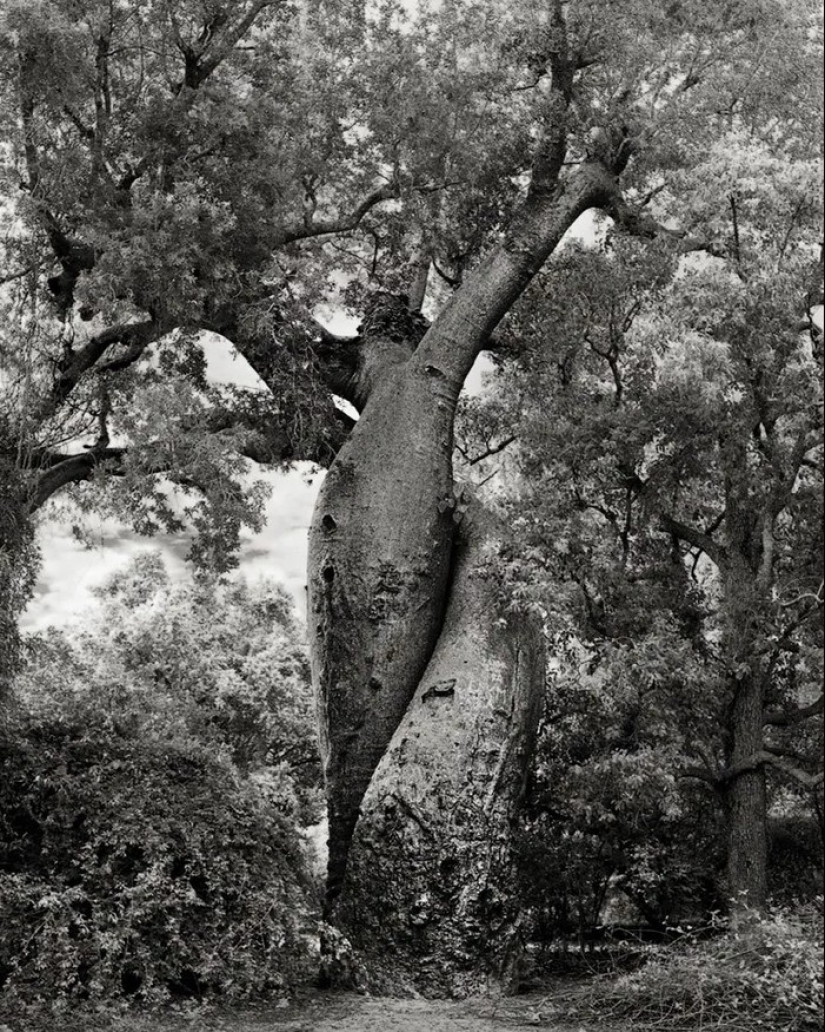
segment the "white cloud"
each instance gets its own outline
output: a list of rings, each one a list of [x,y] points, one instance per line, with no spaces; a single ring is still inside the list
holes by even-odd
[[[102,519],[91,523],[91,546],[78,541],[68,523],[51,517],[46,513],[37,530],[43,561],[33,599],[23,617],[22,628],[29,631],[42,629],[50,625],[62,626],[81,622],[93,602],[92,589],[143,552],[160,549],[172,575],[181,575],[185,567],[184,557],[189,543],[186,536],[160,535],[150,538],[141,537],[114,520]],[[313,475],[309,466],[305,465],[286,474],[260,470],[259,476],[270,481],[274,489],[266,506],[267,524],[259,534],[244,534],[241,548],[239,571],[251,584],[265,578],[280,581],[293,596],[302,616],[305,611],[307,536],[312,510],[323,474]]]

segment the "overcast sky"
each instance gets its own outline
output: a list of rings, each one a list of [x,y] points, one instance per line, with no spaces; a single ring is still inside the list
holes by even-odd
[[[81,620],[92,601],[91,589],[144,551],[161,549],[170,572],[183,574],[188,541],[184,535],[161,535],[143,539],[115,520],[86,517],[85,524],[91,531],[91,547],[76,538],[69,523],[50,517],[47,508],[37,534],[43,562],[34,597],[22,619],[25,630],[42,629],[51,624],[64,625]],[[286,474],[256,468],[255,479],[266,479],[274,488],[266,506],[266,528],[258,534],[245,532],[240,557],[240,572],[250,583],[265,577],[279,580],[293,595],[303,617],[305,606],[307,531],[322,475],[304,462]],[[262,386],[258,377],[226,341],[213,337],[205,348],[209,378],[218,383],[234,383],[246,387]]]

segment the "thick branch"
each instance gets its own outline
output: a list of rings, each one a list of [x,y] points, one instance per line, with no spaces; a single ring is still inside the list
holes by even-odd
[[[825,778],[825,774],[821,771],[813,775],[780,757],[767,752],[759,753],[759,758],[764,765],[773,767],[780,772],[807,788],[812,789],[822,785]]]
[[[60,365],[57,377],[49,393],[31,417],[38,422],[51,416],[67,398],[84,374],[92,368],[110,348],[117,344],[125,344],[133,355],[132,361],[151,343],[160,338],[168,329],[153,319],[140,322],[121,324],[110,327],[93,337],[79,350],[71,353]]]
[[[814,716],[823,714],[825,700],[825,696],[820,695],[817,700],[807,706],[787,710],[781,709],[767,710],[763,720],[764,724],[777,727],[789,727],[805,721]]]
[[[728,258],[727,252],[712,240],[689,235],[682,230],[668,228],[643,211],[642,207],[633,208],[617,190],[606,211],[619,228],[630,235],[652,240],[659,238],[669,239],[675,242],[678,251],[685,254],[697,251],[704,251],[714,257]]]
[[[258,17],[266,8],[283,5],[284,0],[256,0],[244,16],[234,25],[216,33],[209,28],[205,29],[196,72],[194,85],[199,85],[213,73],[230,55],[238,43],[252,26]],[[208,54],[207,59],[203,61],[204,54]]]
[[[808,788],[814,788],[823,783],[823,771],[813,775],[789,762],[781,756],[776,755],[763,749],[758,752],[735,764],[721,771],[717,779],[718,783],[723,784],[728,783],[742,775],[759,769],[766,766],[771,766]]]
[[[583,164],[565,185],[553,194],[535,193],[528,197],[514,217],[497,247],[462,284],[436,319],[416,352],[415,361],[421,370],[444,378],[449,391],[457,395],[477,355],[486,346],[493,331],[578,217],[589,209],[606,205],[615,191],[615,179],[601,164]]]
[[[340,337],[330,331],[306,310],[302,311],[300,324],[296,323],[293,312],[289,321],[279,319],[277,309],[270,329],[257,329],[252,318],[248,326],[240,311],[235,309],[218,312],[214,317],[201,323],[201,328],[217,333],[231,341],[253,370],[275,394],[279,394],[283,371],[279,364],[281,357],[274,343],[284,345],[296,354],[300,351],[304,359],[309,354],[318,360],[318,371],[324,383],[332,393],[357,406],[354,389],[357,380],[360,357],[360,337]],[[268,299],[261,299],[261,304],[270,305]]]
[[[551,71],[551,88],[545,103],[544,119],[545,123],[534,157],[531,170],[530,195],[551,194],[556,188],[567,152],[567,114],[572,95],[574,70],[569,51],[566,22],[560,0],[554,0],[551,13],[551,49],[547,60]]]
[[[105,448],[98,450],[92,450],[73,455],[52,457],[52,464],[40,474],[31,492],[29,500],[29,509],[32,513],[42,507],[48,499],[68,485],[91,479],[97,468],[104,463],[119,465],[127,452],[125,448]]]
[[[715,541],[712,537],[696,528],[683,523],[667,515],[662,515],[659,520],[664,531],[701,550],[713,561],[718,568],[724,569],[727,562],[727,555],[724,548]]]

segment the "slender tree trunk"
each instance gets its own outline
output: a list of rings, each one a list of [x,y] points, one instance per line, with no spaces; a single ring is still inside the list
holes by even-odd
[[[761,911],[765,906],[767,890],[767,824],[766,773],[762,765],[734,774],[725,792],[725,800],[728,824],[728,856],[727,863],[728,885],[734,913],[743,913],[747,910]],[[731,715],[731,768],[746,764],[762,750],[763,701],[757,678],[747,677],[737,681]]]
[[[752,566],[741,554],[733,553],[725,578],[726,635],[729,655],[734,666],[731,679],[731,699],[729,711],[727,765],[733,774],[724,792],[728,824],[728,889],[732,902],[734,916],[762,910],[766,904],[767,884],[767,819],[766,774],[758,759],[763,750],[764,678],[756,648],[757,629],[760,612],[760,594]]]

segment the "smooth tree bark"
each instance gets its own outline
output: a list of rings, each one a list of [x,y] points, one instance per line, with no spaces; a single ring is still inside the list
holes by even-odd
[[[356,971],[367,972],[367,985],[385,991],[416,991],[435,996],[515,991],[518,981],[522,918],[512,846],[512,823],[521,798],[543,691],[545,668],[542,629],[537,617],[509,609],[496,564],[506,532],[474,501],[459,520],[448,604],[437,646],[400,723],[373,776],[361,806],[336,917],[349,936]]]
[[[594,206],[608,206],[615,193],[618,168],[594,159],[562,178],[560,160],[548,180],[545,164],[499,245],[464,282],[418,343],[396,343],[385,333],[365,334],[349,395],[363,404],[360,420],[330,468],[315,509],[309,547],[309,633],[330,815],[327,919],[338,931],[327,938],[327,970],[331,978],[386,989],[461,994],[480,989],[513,989],[519,951],[517,890],[512,876],[509,835],[526,766],[542,681],[536,631],[524,617],[522,628],[473,571],[477,553],[490,552],[486,536],[469,534],[458,551],[453,514],[458,507],[452,473],[452,430],[459,393],[467,373],[497,325],[579,215]],[[425,733],[417,725],[433,712]],[[473,600],[487,592],[488,598],[480,608]]]

